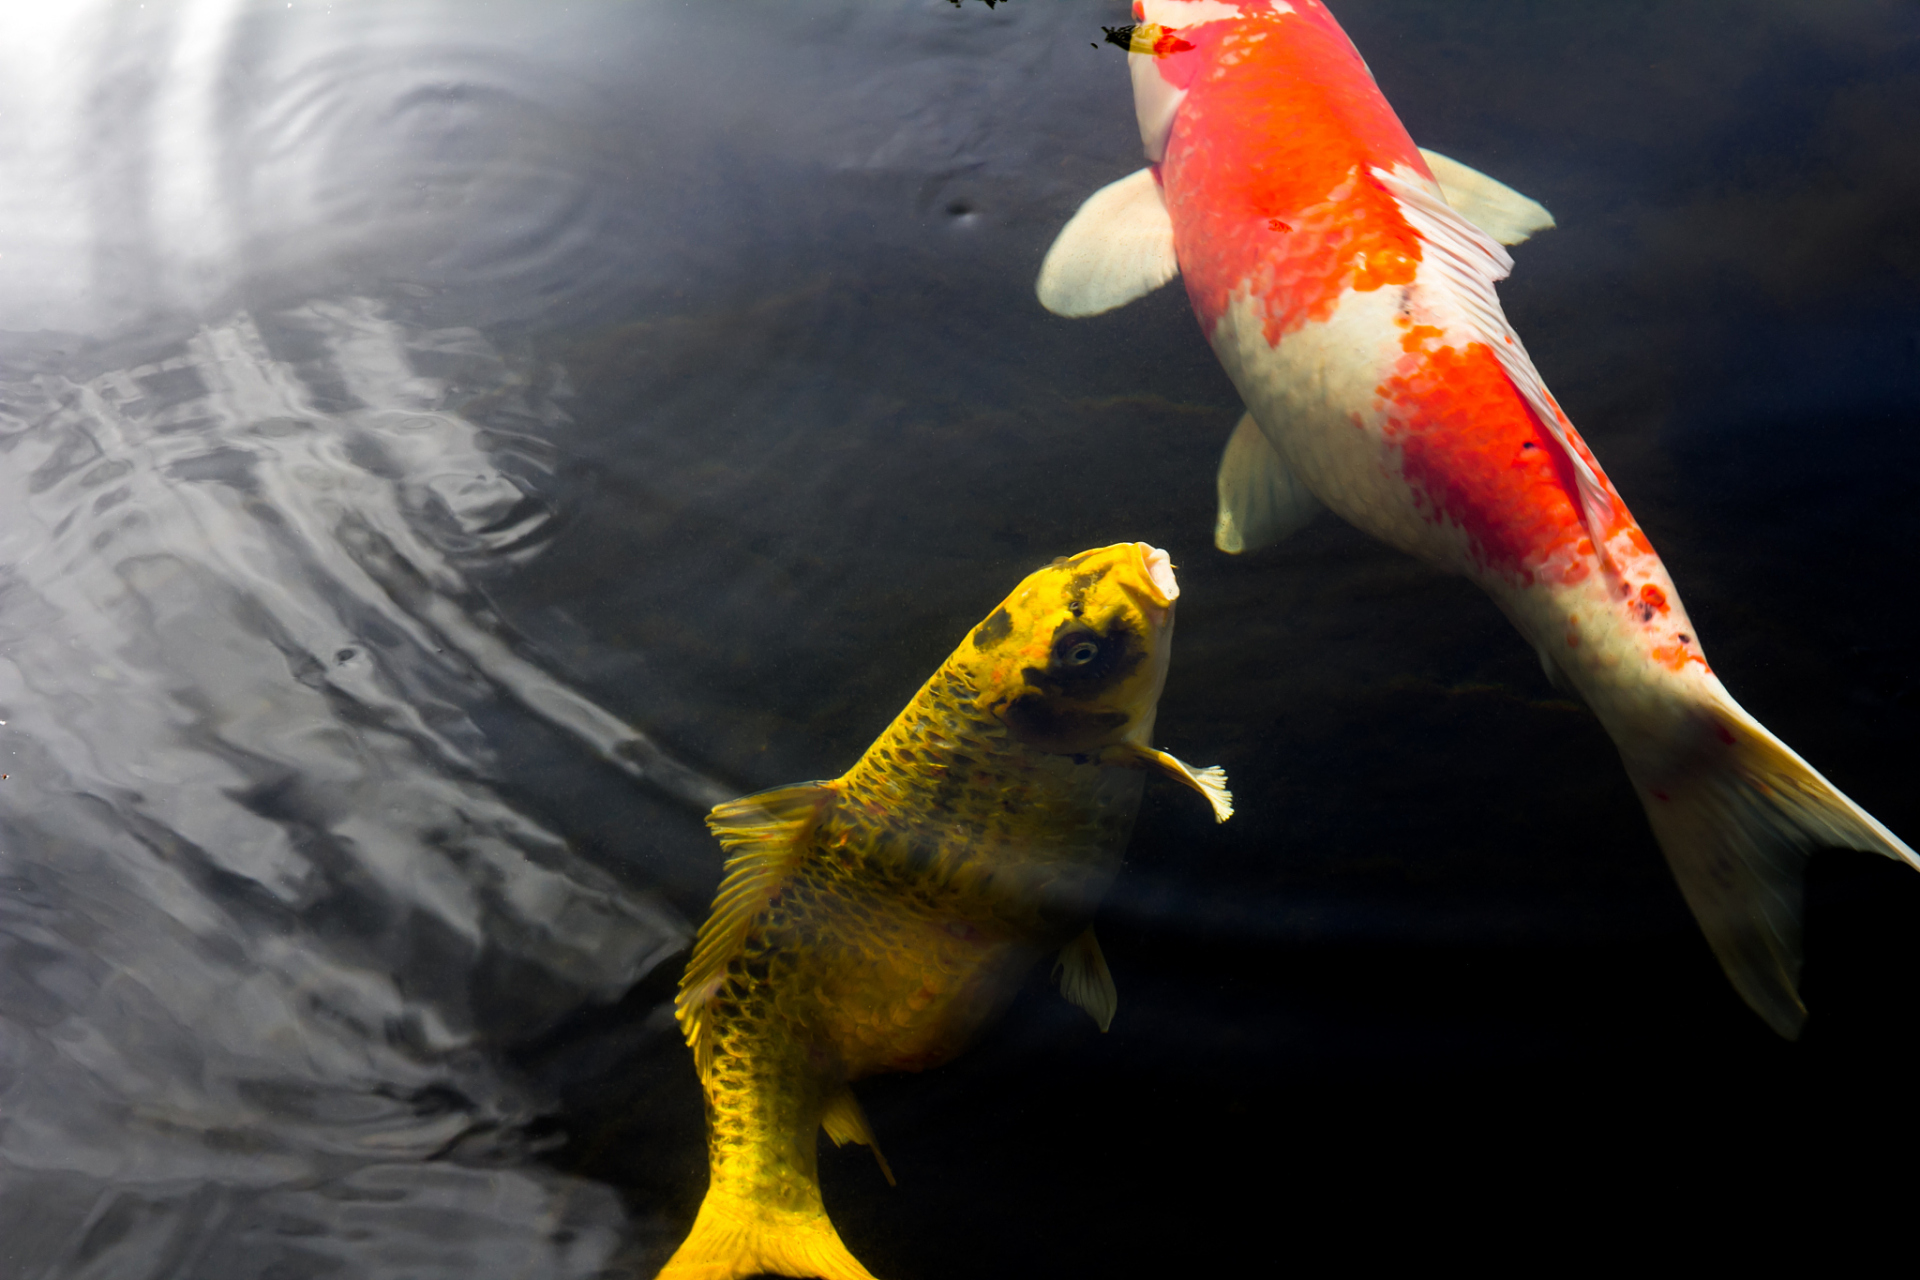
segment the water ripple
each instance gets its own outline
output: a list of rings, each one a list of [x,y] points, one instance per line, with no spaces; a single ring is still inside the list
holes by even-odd
[[[335,1230],[374,1212],[373,1233],[409,1234],[405,1212],[369,1209],[341,1188],[375,1182],[471,1216],[503,1196],[537,1217],[582,1212],[599,1224],[548,1260],[609,1248],[620,1216],[610,1198],[539,1170],[495,1168],[539,1105],[478,1050],[620,993],[685,942],[688,924],[671,908],[575,856],[560,833],[499,794],[497,754],[477,715],[503,704],[557,727],[593,755],[698,810],[729,794],[547,671],[491,612],[483,578],[537,556],[555,523],[537,484],[551,436],[566,426],[559,373],[503,357],[472,329],[409,332],[376,303],[352,297],[201,326],[139,362],[92,370],[78,353],[24,352],[0,397],[0,825],[0,1021],[0,1218],[31,1217],[57,1274],[91,1274],[162,1254],[159,1236],[220,1252],[278,1215],[307,1215]],[[452,1259],[477,1257],[473,1234],[434,1219],[432,1247]],[[205,1179],[204,1204],[185,1205],[179,1179]],[[464,1168],[405,1164],[454,1151]]]

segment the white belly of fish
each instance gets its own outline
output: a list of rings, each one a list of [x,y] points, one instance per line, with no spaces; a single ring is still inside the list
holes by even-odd
[[[1259,304],[1244,290],[1236,291],[1210,337],[1214,350],[1276,453],[1322,503],[1349,522],[1386,542],[1456,573],[1469,571],[1468,539],[1456,525],[1433,519],[1401,472],[1400,449],[1388,439],[1378,390],[1402,355],[1398,317],[1416,285],[1346,292],[1327,321],[1311,322],[1269,345]]]

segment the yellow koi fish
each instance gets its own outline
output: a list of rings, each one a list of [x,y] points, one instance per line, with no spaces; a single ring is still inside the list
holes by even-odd
[[[1062,559],[1028,577],[954,652],[853,768],[837,779],[764,792],[715,807],[707,822],[730,855],[712,913],[700,932],[675,1005],[707,1100],[710,1184],[691,1233],[660,1274],[663,1280],[725,1280],[763,1273],[873,1280],[842,1242],[824,1210],[817,1179],[817,1132],[875,1146],[849,1082],[883,1071],[917,1071],[949,1061],[1004,1007],[1035,960],[1057,951],[1062,991],[1106,1029],[1115,1008],[1114,985],[1088,921],[1116,872],[1142,794],[1144,770],[1159,769],[1205,795],[1221,822],[1233,812],[1221,769],[1194,770],[1149,744],[1169,657],[1177,584],[1166,552],[1129,542]]]

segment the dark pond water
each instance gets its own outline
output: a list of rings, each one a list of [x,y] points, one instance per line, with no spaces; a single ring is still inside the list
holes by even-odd
[[[0,1220],[0,1270],[12,1277],[649,1276],[684,1231],[705,1184],[699,1092],[666,1003],[721,866],[700,817],[717,799],[844,770],[972,624],[1026,572],[1056,555],[1129,538],[1170,548],[1185,592],[1158,740],[1231,774],[1241,813],[1217,829],[1191,797],[1156,782],[1100,926],[1122,1003],[1106,1037],[1036,976],[1000,1027],[953,1066],[861,1088],[900,1187],[855,1149],[822,1153],[826,1200],[851,1248],[880,1276],[1127,1274],[1329,1259],[1488,1258],[1677,1230],[1750,1238],[1822,1207],[1865,1215],[1902,1186],[1850,1161],[1852,1146],[1908,1147],[1920,882],[1892,862],[1836,851],[1811,873],[1805,1039],[1778,1042],[1728,988],[1675,891],[1608,740],[1481,596],[1327,518],[1281,547],[1236,561],[1211,549],[1214,466],[1239,407],[1176,288],[1090,322],[1049,317],[1031,294],[1040,256],[1081,198],[1140,163],[1121,55],[1089,46],[1126,7],[1088,0],[718,3],[78,1],[0,6]],[[1751,710],[1896,831],[1920,836],[1915,740],[1920,366],[1920,10],[1900,0],[1653,0],[1639,4],[1345,0],[1335,9],[1415,137],[1542,199],[1561,226],[1521,248],[1505,307],[1675,573],[1726,682]]]

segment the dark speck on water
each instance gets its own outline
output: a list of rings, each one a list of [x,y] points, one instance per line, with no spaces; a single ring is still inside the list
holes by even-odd
[[[844,771],[1009,584],[1053,557],[1126,540],[1170,549],[1183,594],[1156,742],[1229,769],[1239,814],[1224,827],[1155,780],[1098,927],[1120,1002],[1104,1036],[1037,971],[1001,1023],[951,1066],[858,1086],[899,1187],[862,1151],[822,1144],[825,1199],[851,1250],[882,1276],[1245,1274],[1565,1255],[1590,1239],[1686,1257],[1826,1221],[1863,1240],[1906,1188],[1881,1153],[1913,1148],[1920,877],[1884,858],[1823,851],[1809,868],[1803,1040],[1779,1042],[1739,1003],[1692,924],[1600,723],[1559,695],[1483,595],[1326,517],[1277,547],[1233,558],[1211,548],[1217,463],[1241,407],[1177,284],[1111,315],[1066,322],[1034,301],[1037,265],[1083,197],[1144,163],[1121,60],[1077,53],[1125,11],[1114,0],[825,0],[765,6],[373,0],[152,4],[73,0],[0,16],[0,25],[0,856],[0,1274],[25,1278],[650,1277],[685,1232],[706,1185],[701,1095],[670,1004],[721,868],[704,814],[731,796]],[[1710,656],[1741,702],[1896,832],[1920,836],[1914,764],[1920,333],[1920,29],[1904,4],[1330,0],[1413,136],[1545,202],[1559,226],[1522,246],[1500,296],[1530,352],[1675,574]],[[1023,708],[1026,731],[1063,733],[1060,709]]]

